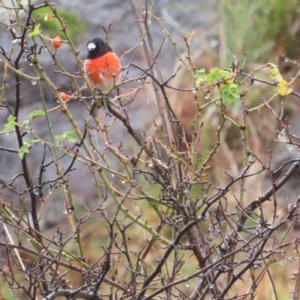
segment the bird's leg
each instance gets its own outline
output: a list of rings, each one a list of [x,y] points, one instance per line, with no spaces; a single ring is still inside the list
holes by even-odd
[[[90,116],[95,116],[95,112],[96,104],[95,100],[93,100],[92,105],[90,111]]]
[[[107,115],[111,117],[113,117],[113,116],[108,109],[108,105],[110,105],[110,101],[109,100],[108,95],[102,92],[101,99],[100,98],[101,106],[105,108],[106,112]]]

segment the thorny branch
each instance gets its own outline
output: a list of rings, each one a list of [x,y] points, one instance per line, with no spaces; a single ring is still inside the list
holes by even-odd
[[[298,258],[291,250],[298,247],[299,239],[285,235],[283,239],[278,232],[297,220],[300,197],[287,210],[278,214],[277,192],[289,182],[299,168],[300,156],[284,161],[279,168],[273,170],[272,161],[274,153],[270,152],[268,165],[252,148],[249,126],[249,113],[255,113],[260,106],[248,110],[245,100],[256,81],[266,85],[271,83],[254,77],[254,72],[246,72],[235,56],[231,69],[232,76],[201,88],[193,85],[183,88],[174,86],[173,80],[180,77],[181,68],[188,66],[192,77],[194,65],[190,40],[183,36],[187,57],[181,56],[169,32],[156,50],[150,24],[150,19],[166,30],[161,19],[153,15],[156,2],[128,0],[140,37],[137,45],[141,44],[147,65],[144,69],[137,63],[129,63],[119,91],[107,94],[92,88],[83,71],[79,56],[68,30],[68,23],[60,15],[56,4],[45,1],[43,5],[25,7],[17,1],[15,8],[0,4],[7,12],[10,19],[9,24],[1,22],[1,26],[9,30],[12,42],[10,51],[0,44],[0,60],[4,67],[3,85],[0,90],[1,110],[12,117],[0,136],[15,135],[16,146],[1,145],[0,152],[13,158],[22,167],[9,176],[0,175],[0,220],[3,226],[4,240],[0,242],[0,248],[7,259],[1,270],[4,283],[21,298],[36,299],[41,296],[45,299],[56,299],[61,296],[67,299],[132,299],[141,300],[161,298],[170,299],[232,299],[254,297],[257,292],[257,284],[266,273],[274,280],[270,272],[271,264],[276,257],[285,257],[286,261]],[[72,74],[57,59],[57,53],[47,43],[49,38],[41,33],[29,36],[39,24],[39,19],[33,16],[34,11],[48,6],[52,17],[59,22],[62,36],[78,66],[78,73]],[[251,81],[246,91],[239,94],[243,109],[238,117],[232,117],[223,95],[199,104],[200,92],[205,89],[218,89],[229,80],[237,83],[240,77]],[[145,96],[144,89],[151,89],[159,114],[159,121],[152,121],[156,134],[146,128],[141,132],[136,129],[130,113],[130,104]],[[243,164],[235,160],[237,171],[234,175],[223,167],[221,155],[227,147],[226,139],[228,119],[238,132],[240,149],[243,154]],[[58,87],[41,63],[43,55],[48,55],[56,69],[55,75],[69,78],[70,99],[77,101],[85,115],[82,120],[75,119],[68,103],[64,102],[60,92],[66,87]],[[192,96],[196,113],[192,123],[192,135],[188,138],[177,108],[170,99],[172,94],[179,98],[179,92]],[[33,87],[43,103],[43,112],[23,121],[20,117],[23,112],[26,83],[34,81]],[[167,43],[171,43],[178,60],[182,63],[167,79],[163,79],[159,59]],[[275,116],[286,144],[297,152],[300,137],[290,133],[288,122],[270,105],[270,100],[261,104]],[[49,115],[59,112],[73,129],[55,136]],[[58,204],[65,209],[63,220],[56,223],[53,229],[47,227],[47,214]],[[73,179],[85,177],[92,183],[83,194],[77,194]],[[264,192],[254,194],[249,186],[257,184],[266,174],[270,179]],[[48,108],[41,80],[59,104],[56,108]],[[32,121],[41,117],[48,126],[48,137],[43,137]],[[118,123],[126,129],[128,136],[116,141],[112,133]],[[13,75],[15,101],[8,102],[6,86]],[[103,105],[94,117],[88,101],[92,99]],[[206,133],[206,113],[214,109],[214,120]],[[131,78],[132,67],[140,72],[139,76]],[[271,212],[264,207],[273,198]],[[132,139],[134,146],[129,150],[127,138]],[[39,147],[39,156],[34,157],[35,147]],[[22,9],[27,18],[18,18]],[[107,39],[110,26],[104,30]],[[132,89],[126,87],[133,83],[137,85]],[[28,65],[20,67],[22,60]],[[295,290],[300,285],[295,281]],[[260,275],[253,271],[260,269]]]

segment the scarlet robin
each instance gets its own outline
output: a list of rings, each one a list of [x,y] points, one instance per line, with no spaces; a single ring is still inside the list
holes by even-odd
[[[87,46],[88,54],[87,58],[84,63],[84,70],[88,77],[92,86],[94,87],[98,87],[105,92],[109,92],[115,85],[119,83],[121,76],[121,64],[118,56],[114,53],[109,45],[105,43],[102,39],[98,38],[94,38],[87,42]]]

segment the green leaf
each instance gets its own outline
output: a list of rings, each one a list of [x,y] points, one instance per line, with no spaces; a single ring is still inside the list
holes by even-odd
[[[8,286],[4,285],[1,288],[1,296],[5,298],[2,299],[9,300],[13,300],[15,299],[14,294],[13,294],[11,289]]]
[[[7,122],[4,127],[4,132],[9,132],[13,130],[16,125],[18,125],[18,123],[16,121],[16,117],[12,115],[9,115],[7,121]]]
[[[236,99],[240,98],[240,94],[237,85],[233,83],[229,84],[225,84],[220,88],[223,100],[229,104],[232,104],[235,100]]]
[[[208,82],[213,83],[224,80],[224,79],[231,78],[232,76],[231,72],[224,70],[218,69],[220,68],[214,67],[207,76],[207,78]]]
[[[45,112],[42,110],[34,110],[26,119],[30,122],[35,118],[39,116],[45,116]]]
[[[197,70],[194,72],[195,86],[198,87],[206,83],[204,82],[207,82],[207,74],[205,74],[205,69],[199,69],[201,70]]]
[[[205,69],[198,69],[200,70],[195,70],[194,76],[197,77],[201,77],[206,76],[205,71]]]
[[[24,121],[22,125],[26,127],[27,127],[32,120],[38,116],[45,116],[45,112],[42,110],[34,110]]]
[[[67,140],[72,143],[76,143],[77,139],[75,134],[74,131],[67,131],[65,132],[60,135],[56,135],[55,138],[59,141]]]
[[[216,68],[213,68],[210,72],[207,77],[208,82],[213,83],[221,80],[222,78],[222,70],[218,69],[220,68],[214,67]]]
[[[76,143],[77,139],[76,140],[75,132],[73,131],[69,131],[65,133],[67,133],[67,140],[68,140],[72,143]]]
[[[30,149],[35,142],[34,140],[26,140],[23,144],[23,146],[21,146],[18,152],[20,160],[21,159],[23,159],[25,155],[29,153]]]
[[[28,37],[36,36],[37,35],[41,34],[40,25],[42,24],[37,24],[34,28],[34,30],[30,33],[29,33]]]

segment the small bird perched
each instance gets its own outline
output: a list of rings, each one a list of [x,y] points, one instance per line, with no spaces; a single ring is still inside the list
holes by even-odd
[[[88,77],[92,86],[94,87],[98,87],[104,92],[109,92],[114,86],[118,84],[121,78],[121,64],[118,56],[114,53],[109,45],[105,43],[102,39],[98,38],[94,38],[87,42],[87,46],[88,54],[87,58],[84,63],[84,70]]]

